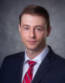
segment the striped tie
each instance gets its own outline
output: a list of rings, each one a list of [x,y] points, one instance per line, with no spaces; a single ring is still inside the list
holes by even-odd
[[[28,61],[29,67],[29,68],[24,77],[23,82],[24,83],[31,83],[32,79],[32,74],[33,68],[36,62],[32,61]]]

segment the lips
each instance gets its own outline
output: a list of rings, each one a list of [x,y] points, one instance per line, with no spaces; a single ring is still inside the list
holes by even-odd
[[[34,41],[31,40],[27,42],[32,45],[36,44],[36,41]]]

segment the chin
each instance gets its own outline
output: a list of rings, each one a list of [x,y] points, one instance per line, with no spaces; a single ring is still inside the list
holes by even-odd
[[[39,47],[27,47],[28,50],[32,51],[36,51],[40,49]]]
[[[31,47],[27,47],[28,50],[33,51],[37,50],[37,48]]]

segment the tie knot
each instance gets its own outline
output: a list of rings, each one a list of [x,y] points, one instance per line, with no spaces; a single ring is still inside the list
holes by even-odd
[[[33,67],[36,63],[35,61],[28,61],[29,66]]]

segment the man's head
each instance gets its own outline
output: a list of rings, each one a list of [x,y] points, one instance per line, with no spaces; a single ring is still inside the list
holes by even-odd
[[[50,32],[50,28],[49,15],[46,9],[42,7],[34,5],[30,5],[26,7],[20,15],[19,18],[19,31],[21,35],[22,40],[24,44],[28,50],[37,51],[41,51],[46,45],[46,39]]]
[[[21,13],[19,17],[19,22],[21,25],[21,19],[24,14],[27,14],[40,16],[44,18],[46,18],[44,19],[48,22],[47,23],[48,28],[50,25],[49,16],[48,12],[45,8],[38,5],[30,5],[25,8],[24,9]]]

